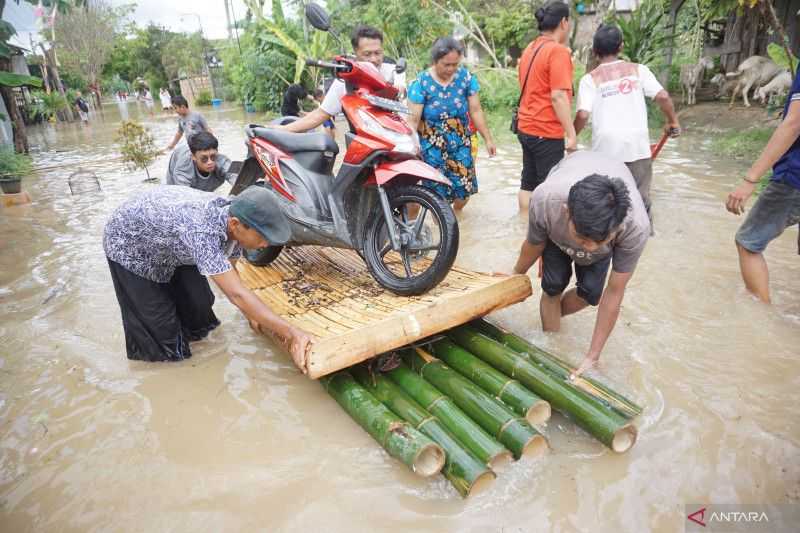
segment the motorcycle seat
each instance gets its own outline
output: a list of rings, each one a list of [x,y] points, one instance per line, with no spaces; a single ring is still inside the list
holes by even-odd
[[[264,127],[262,126],[252,125],[247,128],[247,133],[248,137],[257,137],[263,139],[288,153],[307,152],[332,152],[334,155],[339,153],[339,148],[336,142],[326,133],[293,133]]]

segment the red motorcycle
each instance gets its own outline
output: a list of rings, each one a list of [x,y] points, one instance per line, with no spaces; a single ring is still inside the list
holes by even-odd
[[[309,65],[330,70],[348,85],[348,94],[342,99],[343,110],[351,131],[345,134],[347,147],[341,167],[334,177],[333,166],[340,147],[325,133],[292,133],[251,124],[246,128],[248,153],[232,193],[236,193],[263,178],[263,185],[274,193],[291,225],[292,233],[288,246],[317,245],[354,249],[359,252],[371,273],[380,285],[400,295],[419,295],[437,285],[449,272],[458,250],[459,230],[451,205],[432,190],[420,185],[421,180],[451,184],[439,171],[420,160],[418,136],[401,116],[409,111],[397,99],[397,89],[388,84],[375,66],[346,56],[337,56],[333,62],[308,60]],[[266,265],[275,260],[283,249],[280,245],[248,251],[244,255],[253,264]],[[309,21],[318,29],[331,30],[326,12],[312,3]]]

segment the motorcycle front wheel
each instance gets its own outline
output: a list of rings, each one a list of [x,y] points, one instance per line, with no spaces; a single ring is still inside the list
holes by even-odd
[[[280,254],[284,246],[266,246],[268,247],[251,250],[243,250],[243,254],[248,262],[256,266],[266,266],[272,263]]]
[[[400,250],[394,250],[381,206],[377,205],[365,225],[363,256],[370,272],[381,286],[399,295],[408,296],[418,295],[426,292],[443,280],[450,270],[457,254],[459,242],[459,230],[457,221],[450,205],[432,190],[416,185],[390,187],[386,189],[392,215],[392,222],[400,242]]]

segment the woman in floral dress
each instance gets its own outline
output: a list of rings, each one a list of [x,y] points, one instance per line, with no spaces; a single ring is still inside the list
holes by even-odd
[[[432,67],[419,75],[409,88],[408,97],[411,114],[411,126],[419,131],[422,155],[426,162],[439,170],[451,181],[452,188],[431,181],[426,184],[452,203],[455,210],[460,210],[465,206],[470,196],[478,191],[470,128],[470,116],[478,131],[484,139],[489,156],[494,156],[496,152],[495,144],[486,123],[478,95],[479,85],[477,78],[460,64],[464,54],[464,47],[451,36],[437,39],[432,48]]]

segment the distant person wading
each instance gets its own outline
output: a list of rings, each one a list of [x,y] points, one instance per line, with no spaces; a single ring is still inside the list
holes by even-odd
[[[183,96],[177,95],[171,101],[175,112],[178,116],[178,129],[173,139],[166,150],[173,150],[182,137],[186,136],[187,143],[193,136],[202,131],[214,134],[204,117],[199,113],[190,111],[188,102]]]

